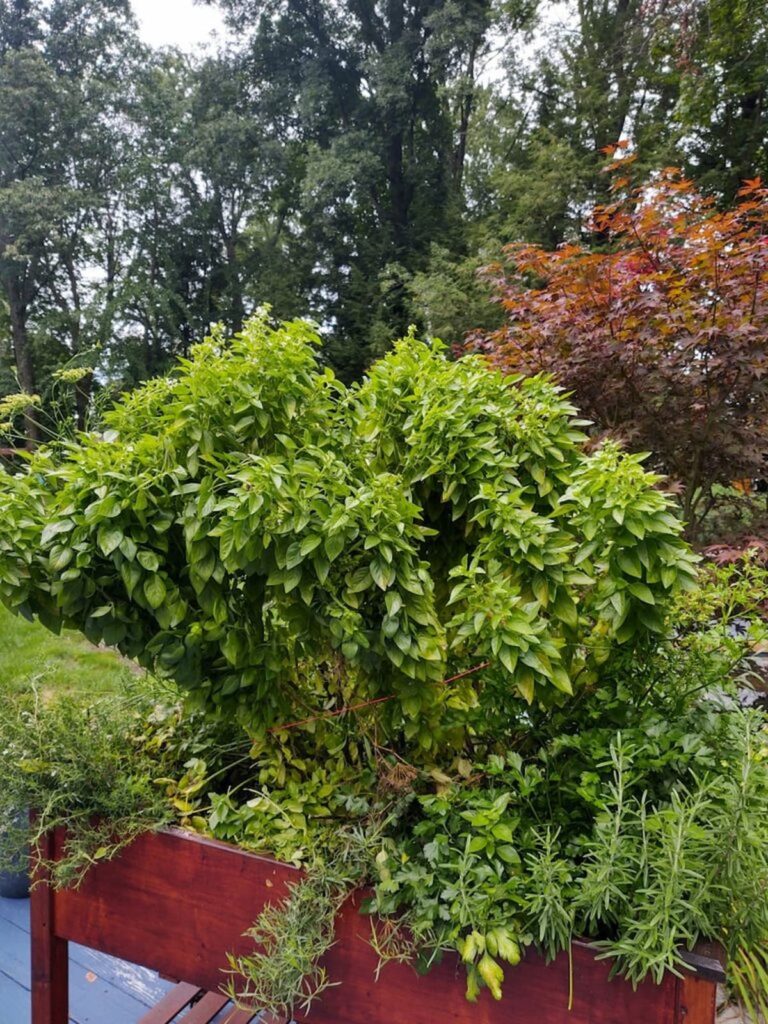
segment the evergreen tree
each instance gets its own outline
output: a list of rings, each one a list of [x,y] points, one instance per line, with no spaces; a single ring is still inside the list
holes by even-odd
[[[745,179],[768,175],[768,6],[761,0],[699,0],[687,13],[681,27],[686,29],[677,45],[678,59],[682,69],[681,95],[677,116],[686,141],[687,170],[709,191],[713,192],[726,205],[732,203]]]
[[[388,344],[393,332],[405,332],[411,316],[407,285],[410,276],[427,268],[433,244],[457,255],[467,250],[462,219],[469,133],[481,60],[493,24],[508,28],[522,19],[527,11],[482,0],[460,3],[455,0],[321,2],[310,0],[224,0],[233,27],[249,34],[249,68],[282,141],[298,137],[304,146],[306,163],[301,210],[304,244],[312,255],[311,297],[318,318],[331,329],[330,356],[344,376],[354,376]]]

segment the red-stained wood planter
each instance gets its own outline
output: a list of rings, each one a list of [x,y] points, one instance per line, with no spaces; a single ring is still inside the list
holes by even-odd
[[[92,867],[80,889],[55,891],[44,883],[35,886],[32,897],[32,1024],[66,1024],[68,1017],[67,942],[74,941],[214,992],[221,986],[228,952],[246,952],[252,944],[243,936],[265,904],[279,899],[301,872],[283,864],[176,829],[140,837],[115,860]],[[692,972],[681,978],[669,975],[660,986],[646,981],[635,990],[621,978],[609,979],[610,964],[597,960],[590,946],[578,943],[573,946],[573,1005],[569,1012],[569,963],[565,953],[548,966],[538,956],[528,955],[519,967],[507,969],[503,1000],[495,1003],[485,990],[476,1004],[466,1002],[464,969],[451,955],[423,978],[406,965],[390,964],[375,978],[377,958],[369,943],[370,920],[358,913],[359,899],[352,897],[339,916],[336,943],[325,961],[332,980],[342,983],[326,992],[307,1017],[308,1024],[714,1024],[717,983]],[[62,835],[48,838],[44,856],[55,858],[61,853]]]

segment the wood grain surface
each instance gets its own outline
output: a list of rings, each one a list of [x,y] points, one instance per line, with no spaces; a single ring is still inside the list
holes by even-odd
[[[33,892],[33,942],[40,943],[35,982],[43,993],[52,976],[60,981],[57,942],[74,941],[215,992],[224,981],[228,952],[247,953],[252,943],[243,936],[265,904],[281,899],[302,874],[289,866],[175,829],[141,837],[113,861],[93,867],[79,890],[54,893],[44,886]],[[549,966],[537,955],[528,955],[518,968],[507,968],[503,999],[496,1003],[485,989],[475,1005],[464,999],[465,974],[455,955],[448,956],[424,978],[407,965],[389,964],[376,979],[377,957],[369,943],[370,921],[358,912],[362,892],[350,898],[339,916],[336,943],[325,961],[331,978],[341,984],[328,990],[299,1024],[438,1024],[714,1024],[716,983],[707,979],[667,977],[660,987],[647,980],[636,989],[620,978],[609,979],[611,963],[596,959],[594,950],[586,944],[574,943],[571,962],[565,953]],[[33,1024],[60,1024],[57,1017],[33,1016]],[[61,850],[63,835],[53,837],[53,854]],[[52,957],[48,968],[41,964],[46,955]],[[570,985],[574,998],[569,1010]]]

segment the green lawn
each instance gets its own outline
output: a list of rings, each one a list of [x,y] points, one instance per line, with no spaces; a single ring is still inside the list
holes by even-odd
[[[42,627],[12,615],[0,605],[0,687],[4,689],[25,689],[35,682],[44,693],[80,693],[84,696],[102,694],[116,689],[132,668],[113,652],[96,648],[77,634],[69,632],[57,637]]]

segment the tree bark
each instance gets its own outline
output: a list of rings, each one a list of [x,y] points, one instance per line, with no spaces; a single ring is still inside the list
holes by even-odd
[[[386,170],[389,198],[389,218],[392,234],[392,239],[396,258],[401,259],[406,248],[409,213],[409,199],[404,170],[404,133],[400,116],[389,109],[386,114]],[[405,12],[402,0],[389,0],[386,8],[390,46],[396,46],[402,39],[405,26]]]
[[[72,352],[74,356],[81,352],[82,312],[77,272],[72,254],[68,252],[64,254],[63,259],[69,281],[72,300],[72,308],[69,312],[71,323],[70,332],[72,340]],[[89,372],[80,380],[75,383],[75,396],[76,420],[78,429],[84,430],[87,422],[87,416],[93,382],[93,374]]]
[[[475,66],[477,54],[482,38],[476,38],[471,45],[466,76],[466,82],[459,105],[458,139],[454,155],[453,180],[453,185],[456,195],[461,196],[463,184],[463,177],[466,160],[469,126],[475,103]]]
[[[19,282],[15,274],[5,280],[5,289],[9,307],[13,350],[18,382],[22,393],[32,395],[36,392],[36,377],[27,324],[27,281]],[[37,412],[35,406],[28,406],[24,412],[25,424],[26,444],[28,448],[33,448],[41,439],[40,426],[37,417]]]
[[[387,175],[389,187],[390,209],[390,219],[394,248],[399,259],[406,248],[408,217],[408,198],[403,165],[403,135],[401,131],[393,131],[389,138],[387,148]]]

